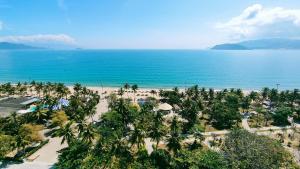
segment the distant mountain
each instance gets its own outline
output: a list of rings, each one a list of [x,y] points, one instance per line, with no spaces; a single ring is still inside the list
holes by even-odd
[[[21,44],[6,42],[0,42],[0,50],[17,50],[32,49],[42,49],[42,48],[30,46],[29,45]]]
[[[212,48],[212,49],[217,50],[246,50],[248,49],[244,46],[237,44],[219,44],[221,45],[217,45]]]
[[[255,40],[243,41],[238,43],[228,44],[223,44],[217,45],[211,48],[211,49],[216,50],[246,50],[265,49],[300,49],[300,39],[283,39],[276,38],[272,39],[263,39]]]

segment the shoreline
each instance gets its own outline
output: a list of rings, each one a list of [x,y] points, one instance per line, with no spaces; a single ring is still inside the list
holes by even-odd
[[[100,94],[107,92],[107,94],[115,92],[116,92],[122,87],[110,87],[92,86],[84,86],[91,90],[100,92]],[[136,93],[137,94],[150,94],[151,89],[152,90],[156,90],[154,91],[159,92],[161,90],[171,90],[174,88],[154,88],[156,87],[150,88],[145,88],[139,87]],[[258,92],[262,90],[258,90],[254,89],[252,90],[246,89],[240,89],[242,90],[244,94],[248,94],[253,91]],[[178,86],[178,88],[180,92],[184,92],[187,88],[179,88]],[[220,91],[224,90],[219,88],[213,88],[215,92]],[[68,85],[67,87],[72,91],[73,90],[73,86]],[[127,94],[126,90],[123,87],[124,93],[125,97]],[[211,88],[205,88],[207,91]],[[128,91],[132,91],[131,87]],[[201,87],[198,88],[201,89]],[[228,88],[226,89],[231,89],[229,88]],[[233,89],[238,89],[236,88],[235,88]],[[132,94],[131,92],[130,94]]]
[[[184,87],[182,86],[178,86],[174,85],[173,87],[163,86],[148,86],[136,84],[138,85],[138,90],[142,91],[153,90],[158,90],[156,91],[163,90],[171,90],[175,88],[176,87],[181,91],[183,91],[193,86],[197,85],[198,84],[192,85],[188,85]],[[125,92],[124,86],[125,82],[123,85],[96,85],[90,84],[78,83],[82,85],[81,86],[100,91],[101,90],[110,90],[108,91],[114,90],[118,90],[122,87],[124,90]],[[249,92],[253,91],[257,92],[261,91],[264,87],[258,88],[254,87],[253,88],[233,87],[209,87],[198,85],[198,87],[199,89],[204,88],[207,90],[212,89],[214,89],[214,91],[220,91],[226,89],[240,89],[244,92]],[[72,88],[76,83],[70,84],[72,83],[54,82],[50,82],[53,83],[62,83],[67,87],[70,89],[72,89]],[[278,91],[284,91],[289,90],[291,91],[295,89],[299,89],[300,91],[300,87],[298,88],[288,88],[280,87],[279,86]],[[1,82],[0,80],[0,85],[7,83],[11,83],[14,86],[18,84],[15,82]],[[270,89],[276,89],[276,86],[271,87],[265,86],[266,87],[267,87]],[[35,81],[38,82],[43,82],[44,84],[48,82],[40,81]],[[30,84],[30,82],[26,82],[28,83],[29,86]],[[19,82],[23,84],[25,82]],[[128,85],[133,85],[134,83],[130,84]],[[131,88],[128,89],[131,91]]]
[[[156,85],[152,85],[133,83],[129,83],[127,82],[130,85],[137,84],[139,89],[159,89],[168,90],[172,89],[176,87],[181,90],[189,88],[193,86],[198,85],[199,89],[203,88],[207,89],[207,90],[211,88],[217,91],[223,90],[226,89],[240,89],[244,91],[260,91],[264,88],[267,87],[270,89],[275,89],[277,88],[276,84],[275,84],[271,86],[251,87],[227,86],[216,86],[216,87],[197,84],[175,85],[177,84],[171,85],[172,84],[163,85],[165,84]],[[68,86],[73,86],[77,83],[81,84],[81,86],[83,86],[91,88],[112,88],[119,89],[124,86],[125,83],[119,84],[108,84],[102,85],[102,83],[101,82],[97,84],[93,83],[86,83],[76,82],[72,83],[68,82],[52,81],[45,81],[33,80],[36,82],[40,82],[44,83],[44,84],[48,82],[53,83],[63,83],[65,86],[70,87]],[[279,88],[278,86],[278,91],[281,91],[299,89],[300,91],[300,86],[298,87],[284,87],[289,85],[280,84]],[[0,81],[0,84],[10,83],[13,85],[15,85],[19,82],[13,81]],[[20,83],[22,83],[27,82],[29,85],[32,80],[28,81],[20,81]]]

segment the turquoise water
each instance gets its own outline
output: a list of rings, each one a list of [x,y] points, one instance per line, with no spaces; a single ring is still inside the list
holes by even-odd
[[[266,51],[262,50],[252,51],[221,51],[199,50],[82,50],[64,51],[44,50],[34,51],[0,51],[0,82],[8,82],[29,81],[33,80],[40,81],[62,82],[68,84],[72,84],[78,82],[88,85],[99,86],[119,86],[125,83],[135,83],[142,87],[184,87],[196,84],[200,86],[220,88],[231,87],[237,87],[245,89],[259,89],[266,86],[271,87],[276,87],[276,84],[280,84],[280,88],[285,89],[300,88],[300,51],[276,50],[274,51],[270,50]]]

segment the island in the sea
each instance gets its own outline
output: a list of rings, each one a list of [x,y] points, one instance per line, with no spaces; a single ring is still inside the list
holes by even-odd
[[[0,50],[20,50],[35,49],[43,49],[43,48],[31,46],[29,45],[17,43],[4,42],[0,42]]]
[[[300,39],[287,39],[277,38],[273,38],[271,39],[264,39],[252,40],[244,41],[236,43],[227,43],[215,45],[215,46],[210,49],[217,50],[247,50],[266,49],[291,49],[293,50],[300,49]]]

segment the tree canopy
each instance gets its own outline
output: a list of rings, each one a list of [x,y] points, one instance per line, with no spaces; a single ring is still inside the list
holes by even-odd
[[[293,161],[293,159],[289,153],[282,147],[280,143],[269,138],[265,136],[260,136],[253,133],[249,133],[248,131],[244,130],[240,130],[234,129],[226,137],[223,149],[225,157],[228,162],[230,168],[243,169],[249,169],[258,168],[263,169],[278,168],[297,168]]]

